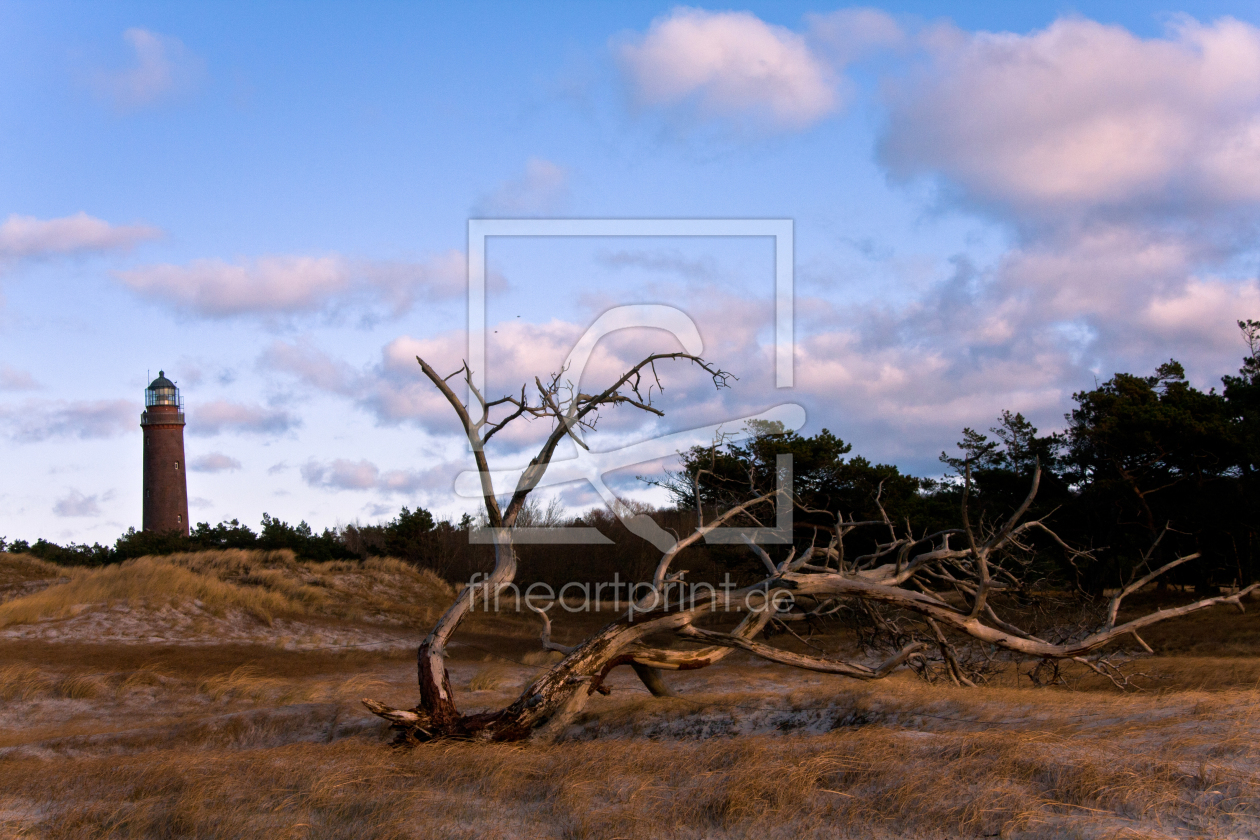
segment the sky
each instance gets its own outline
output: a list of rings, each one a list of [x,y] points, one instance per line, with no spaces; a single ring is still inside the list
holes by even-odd
[[[1238,368],[1244,349],[1234,322],[1260,316],[1256,231],[1260,208],[1260,6],[1255,3],[893,3],[865,8],[784,2],[702,7],[653,3],[0,3],[0,537],[107,543],[140,521],[143,388],[162,369],[184,396],[191,520],[258,522],[263,513],[321,528],[389,520],[404,505],[455,517],[478,506],[453,488],[472,460],[453,413],[420,371],[417,354],[447,374],[467,359],[469,219],[790,219],[793,238],[792,386],[776,384],[775,239],[764,236],[519,236],[486,240],[486,386],[495,397],[554,374],[597,318],[621,305],[675,307],[698,332],[705,358],[737,377],[722,391],[688,364],[660,365],[659,417],[624,407],[605,412],[587,444],[600,453],[659,437],[698,443],[776,405],[803,406],[805,435],[828,428],[869,459],[933,476],[965,426],[987,430],[1004,410],[1021,412],[1045,432],[1061,429],[1074,394],[1123,371],[1144,374],[1173,357],[1204,390]],[[680,350],[680,339],[658,328],[625,328],[602,338],[581,379],[585,388],[608,382],[647,353]],[[492,467],[523,467],[546,427],[519,421],[491,444]],[[607,485],[621,498],[663,502],[640,478],[670,466],[661,458],[610,472]],[[548,490],[574,511],[600,502],[589,483]]]

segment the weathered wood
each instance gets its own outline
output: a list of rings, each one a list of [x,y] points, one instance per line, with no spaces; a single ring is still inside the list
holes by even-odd
[[[664,681],[661,670],[632,661],[631,667],[652,695],[656,697],[671,697],[675,694]]]

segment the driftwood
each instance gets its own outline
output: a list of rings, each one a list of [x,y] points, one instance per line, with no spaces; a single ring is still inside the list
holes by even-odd
[[[898,533],[886,515],[875,521],[847,521],[840,517],[822,531],[827,541],[776,563],[762,546],[746,541],[765,567],[765,577],[749,587],[693,590],[685,603],[645,597],[593,635],[572,648],[552,642],[549,618],[540,610],[542,647],[563,653],[565,658],[533,680],[510,706],[495,712],[464,716],[457,707],[445,666],[446,650],[457,627],[475,605],[476,591],[461,593],[432,628],[418,650],[419,704],[410,710],[395,709],[368,698],[362,702],[373,713],[393,723],[404,743],[454,737],[507,741],[552,738],[562,732],[615,667],[630,665],[655,696],[670,693],[660,672],[708,667],[737,649],[779,664],[865,680],[880,679],[938,644],[955,683],[968,684],[941,629],[1008,651],[1047,662],[1074,660],[1110,677],[1106,664],[1097,665],[1086,656],[1125,636],[1146,647],[1137,632],[1152,624],[1222,604],[1236,605],[1258,585],[1117,623],[1122,600],[1197,554],[1184,555],[1130,582],[1115,595],[1099,627],[1067,642],[1052,642],[1005,621],[993,610],[993,596],[1021,588],[1021,579],[1001,560],[1034,535],[1044,536],[1072,554],[1089,556],[1064,544],[1042,519],[1025,520],[1041,480],[1038,466],[1025,502],[986,536],[975,531],[967,515],[968,472],[963,496],[962,527],[920,537]],[[661,416],[639,387],[646,376],[657,386],[655,364],[666,361],[689,361],[709,374],[718,388],[725,386],[729,375],[695,355],[679,352],[647,356],[599,394],[583,394],[557,374],[546,383],[536,379],[537,397],[511,396],[489,402],[475,389],[467,364],[445,378],[418,357],[423,372],[448,400],[472,446],[494,548],[495,569],[475,588],[489,599],[513,582],[517,567],[512,528],[566,435],[583,447],[578,431],[593,428],[599,408],[623,404]],[[875,664],[786,651],[758,638],[772,620],[784,625],[834,613],[839,605],[854,600],[916,614],[934,631],[931,640],[912,640]],[[506,507],[500,508],[484,445],[508,424],[519,417],[545,418],[555,426],[520,478]],[[778,490],[754,496],[705,522],[664,552],[651,581],[657,594],[682,581],[678,558],[716,528],[753,519],[757,510],[794,501]],[[844,536],[859,528],[886,528],[890,536],[870,553],[850,559],[844,553]],[[739,624],[726,632],[698,626],[702,620],[726,611],[742,613]],[[473,416],[450,387],[450,380],[461,374],[475,403]]]

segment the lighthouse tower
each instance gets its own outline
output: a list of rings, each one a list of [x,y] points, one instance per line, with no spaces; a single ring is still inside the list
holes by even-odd
[[[145,410],[140,417],[144,440],[143,467],[143,531],[189,533],[188,508],[183,437],[185,418],[182,399],[174,382],[166,378],[163,371],[159,371],[159,377],[151,382],[145,392]]]

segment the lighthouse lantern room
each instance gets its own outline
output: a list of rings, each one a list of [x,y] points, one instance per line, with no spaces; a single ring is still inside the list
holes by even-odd
[[[143,531],[175,532],[186,536],[189,532],[186,469],[183,440],[185,421],[182,398],[175,383],[165,377],[164,371],[159,371],[159,376],[151,382],[145,392],[145,410],[140,417],[143,436]]]

